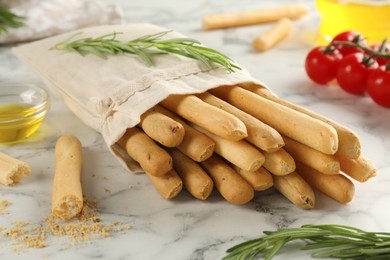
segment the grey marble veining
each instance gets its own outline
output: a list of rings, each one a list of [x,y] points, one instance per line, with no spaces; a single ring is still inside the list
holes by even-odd
[[[274,1],[228,0],[204,0],[183,2],[178,0],[159,1],[147,0],[141,1],[105,0],[123,5],[126,22],[145,22],[158,24],[181,32],[205,44],[226,54],[243,66],[255,77],[263,82],[277,94],[285,99],[309,108],[353,129],[361,138],[364,154],[378,166],[378,176],[364,184],[356,183],[356,194],[354,200],[347,205],[342,205],[320,194],[316,194],[316,209],[307,211],[297,208],[273,190],[257,193],[253,201],[243,206],[236,206],[228,203],[215,191],[207,201],[194,200],[185,190],[172,201],[166,201],[159,196],[144,174],[129,174],[110,153],[100,135],[86,126],[53,96],[51,109],[41,128],[28,142],[10,146],[0,146],[0,150],[30,163],[33,172],[20,183],[11,187],[0,187],[0,200],[10,200],[9,214],[0,216],[0,226],[5,227],[16,221],[25,221],[39,225],[50,212],[51,202],[51,187],[54,170],[54,144],[59,135],[70,134],[78,136],[83,144],[84,163],[82,181],[86,197],[98,199],[102,222],[118,221],[131,224],[133,229],[120,233],[116,233],[111,237],[73,246],[64,238],[49,237],[48,247],[40,249],[29,249],[25,252],[13,253],[11,241],[0,238],[0,259],[156,259],[211,260],[223,257],[227,248],[247,239],[257,237],[265,230],[273,230],[279,227],[293,227],[307,224],[334,223],[352,225],[368,230],[390,232],[390,174],[390,119],[390,110],[377,106],[367,97],[357,97],[346,94],[335,85],[324,87],[317,86],[308,80],[303,67],[305,55],[313,45],[319,20],[313,1],[305,1],[311,8],[311,13],[294,23],[293,31],[280,45],[265,53],[255,53],[251,46],[252,40],[270,25],[262,25],[206,32],[201,30],[201,16],[211,13],[253,9],[273,5]],[[39,79],[13,56],[9,46],[0,46],[0,83],[16,80],[27,80],[40,83]],[[288,259],[309,259],[308,254],[298,250],[288,250]],[[274,259],[287,259],[285,254]],[[291,2],[284,0],[279,4]]]

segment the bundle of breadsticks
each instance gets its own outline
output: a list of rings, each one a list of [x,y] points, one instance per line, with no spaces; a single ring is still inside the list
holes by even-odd
[[[101,134],[111,152],[132,172],[142,168],[163,198],[172,199],[185,189],[196,198],[206,200],[215,188],[228,201],[235,204],[244,204],[250,201],[257,192],[274,187],[295,204],[303,208],[312,208],[315,204],[314,190],[318,190],[342,203],[350,202],[354,193],[354,179],[363,182],[375,175],[375,167],[362,155],[358,136],[345,127],[277,97],[263,84],[251,76],[244,68],[230,72],[216,65],[212,70],[200,65],[199,61],[176,55],[161,55],[154,57],[155,66],[147,66],[136,57],[125,55],[113,55],[106,59],[90,55],[83,56],[71,51],[65,52],[52,50],[52,47],[73,37],[80,39],[118,33],[118,39],[124,41],[168,31],[168,29],[149,24],[126,24],[122,25],[90,27],[15,47],[13,51],[20,60],[35,71],[52,92],[61,99],[80,120]],[[186,38],[186,36],[171,30],[164,38]],[[58,196],[59,214],[62,210],[63,196]],[[68,178],[59,171],[59,183]],[[75,179],[78,175],[78,168],[74,168]]]
[[[200,200],[207,199],[215,187],[224,198],[231,203],[241,205],[253,199],[256,191],[262,191],[273,187],[298,207],[309,209],[315,206],[315,189],[343,204],[350,202],[354,195],[355,186],[351,178],[363,183],[376,174],[375,166],[361,154],[361,146],[358,136],[350,129],[301,107],[278,98],[267,88],[251,85],[220,86],[200,94],[192,95],[171,95],[142,115],[140,123],[136,126],[128,129],[118,143],[132,159],[138,162],[162,197],[166,199],[171,199],[178,195],[184,186],[191,195]]]

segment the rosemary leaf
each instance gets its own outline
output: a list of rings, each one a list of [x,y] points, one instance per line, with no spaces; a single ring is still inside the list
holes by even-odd
[[[179,38],[163,39],[161,38],[171,31],[166,31],[153,34],[147,35],[128,41],[123,41],[117,40],[117,35],[121,33],[116,32],[100,36],[96,38],[87,38],[71,41],[71,38],[52,47],[50,50],[75,51],[81,55],[92,54],[106,60],[109,55],[129,54],[137,56],[143,62],[149,66],[155,65],[151,56],[165,54],[174,54],[197,60],[205,67],[210,70],[214,68],[213,64],[219,64],[230,72],[241,69],[227,56],[215,50],[200,45],[199,41],[189,38]]]
[[[264,236],[241,243],[227,250],[227,255],[222,259],[243,259],[241,260],[253,259],[261,254],[266,259],[272,259],[282,248],[287,243],[294,240],[302,240],[306,244],[300,249],[307,250],[313,250],[312,257],[317,258],[360,259],[390,259],[390,233],[380,232],[367,232],[357,228],[343,225],[329,224],[325,225],[306,225],[296,228],[280,228],[275,231],[264,231]]]
[[[24,24],[24,17],[19,16],[15,14],[9,10],[1,6],[0,7],[0,37],[3,33],[7,32],[7,28],[18,28],[23,26]]]

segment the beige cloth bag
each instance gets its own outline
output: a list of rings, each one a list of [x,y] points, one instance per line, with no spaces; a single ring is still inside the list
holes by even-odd
[[[10,43],[31,41],[86,27],[101,25],[107,25],[123,23],[123,11],[119,5],[104,3],[98,0],[0,0],[0,5],[10,9],[16,14],[25,18],[23,27],[14,29],[10,27],[5,34],[0,36],[0,43]]]
[[[135,56],[127,55],[110,56],[107,60],[91,55],[82,56],[76,53],[53,50],[49,49],[78,32],[71,32],[20,46],[13,49],[17,57],[37,73],[45,84],[64,101],[69,108],[86,124],[102,134],[106,143],[115,156],[125,163],[125,157],[118,153],[115,144],[127,129],[139,123],[141,114],[171,94],[180,94],[199,93],[223,85],[232,85],[242,83],[262,84],[253,78],[244,70],[238,70],[231,73],[219,66],[209,72],[198,61],[177,55],[161,55],[152,57],[156,65],[152,67],[147,66]],[[167,31],[167,29],[149,24],[129,24],[125,25],[104,26],[88,28],[80,31],[76,38],[95,37],[115,32],[124,32],[118,35],[118,39],[129,40],[158,32]],[[186,37],[173,31],[164,36],[167,38]],[[126,165],[133,171],[139,170],[136,164],[130,164]]]

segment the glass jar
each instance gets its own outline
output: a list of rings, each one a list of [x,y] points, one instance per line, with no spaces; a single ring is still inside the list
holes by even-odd
[[[338,33],[349,30],[354,30],[360,32],[366,39],[370,43],[380,43],[385,39],[390,38],[390,0],[316,0],[316,5],[321,17],[320,33],[322,38],[328,41]]]

